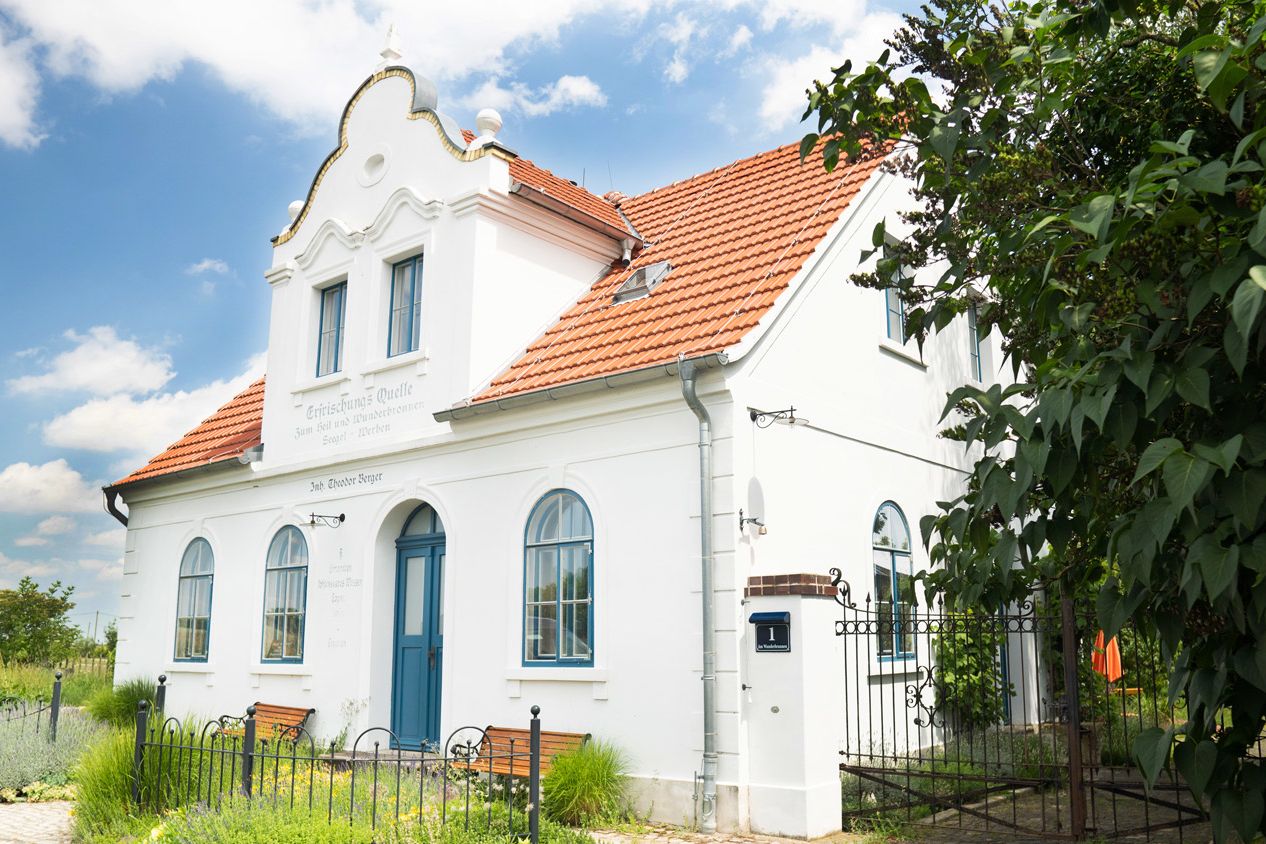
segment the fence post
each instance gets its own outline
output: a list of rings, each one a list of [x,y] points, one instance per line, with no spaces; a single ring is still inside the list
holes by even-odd
[[[540,706],[534,705],[531,707],[530,738],[529,789],[528,799],[529,803],[529,834],[530,844],[539,844],[540,794],[541,729],[539,716]]]
[[[241,793],[249,798],[252,792],[253,758],[255,750],[256,726],[255,716],[256,712],[256,706],[252,705],[247,708],[244,726],[242,757],[242,770]]]
[[[165,674],[158,677],[158,683],[155,694],[155,709],[160,715],[165,712],[165,698],[167,689],[165,685],[167,678]]]
[[[55,742],[56,738],[59,716],[61,697],[62,671],[56,671],[53,687],[50,711],[49,734],[49,742]]]
[[[1086,799],[1083,777],[1083,762],[1081,750],[1081,729],[1078,662],[1079,656],[1074,603],[1068,595],[1069,589],[1065,583],[1064,596],[1061,600],[1061,631],[1065,694],[1067,709],[1067,738],[1069,769],[1069,802],[1071,829],[1074,840],[1084,840],[1086,824]]]
[[[134,749],[132,792],[133,801],[139,808],[141,804],[141,780],[148,720],[148,702],[142,699],[138,703]]]

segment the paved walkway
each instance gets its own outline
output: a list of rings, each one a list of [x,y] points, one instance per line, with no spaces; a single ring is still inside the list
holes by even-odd
[[[646,826],[635,832],[617,831],[593,831],[589,834],[597,844],[805,844],[804,840],[752,834],[722,833],[707,835],[680,828],[664,826]],[[853,844],[862,840],[862,836],[840,832],[818,840],[822,844]]]
[[[70,810],[74,803],[67,801],[53,801],[55,802],[0,804],[0,844],[68,844],[72,840]]]

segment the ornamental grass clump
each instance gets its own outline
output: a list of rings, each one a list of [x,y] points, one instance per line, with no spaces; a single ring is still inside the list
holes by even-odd
[[[125,727],[134,725],[140,700],[146,700],[152,704],[156,686],[155,680],[147,678],[133,678],[113,688],[104,688],[92,696],[87,702],[86,706],[93,716],[114,726]]]
[[[597,822],[623,819],[628,813],[627,759],[621,750],[613,745],[602,741],[589,741],[576,750],[556,757],[543,781],[542,811],[547,817],[557,822],[574,826],[586,826]]]

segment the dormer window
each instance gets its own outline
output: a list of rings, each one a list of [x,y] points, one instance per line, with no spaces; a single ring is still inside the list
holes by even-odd
[[[664,261],[648,265],[637,270],[618,288],[613,299],[615,304],[647,296],[656,287],[660,284],[672,269],[668,262]]]
[[[319,291],[321,298],[317,356],[316,376],[320,377],[341,371],[343,352],[343,334],[346,303],[347,285],[345,281]]]
[[[423,284],[422,273],[424,267],[421,255],[396,264],[393,268],[389,308],[388,357],[415,351],[420,347],[421,305]]]

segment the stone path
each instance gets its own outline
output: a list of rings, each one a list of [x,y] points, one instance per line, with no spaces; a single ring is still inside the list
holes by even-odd
[[[69,844],[71,840],[71,808],[74,804],[68,801],[53,801],[55,802],[0,804],[0,844]]]
[[[598,844],[805,844],[804,840],[752,834],[722,833],[707,835],[680,828],[664,826],[644,826],[635,831],[592,831],[589,836]],[[840,832],[818,840],[822,844],[853,844],[862,840],[862,836]]]

